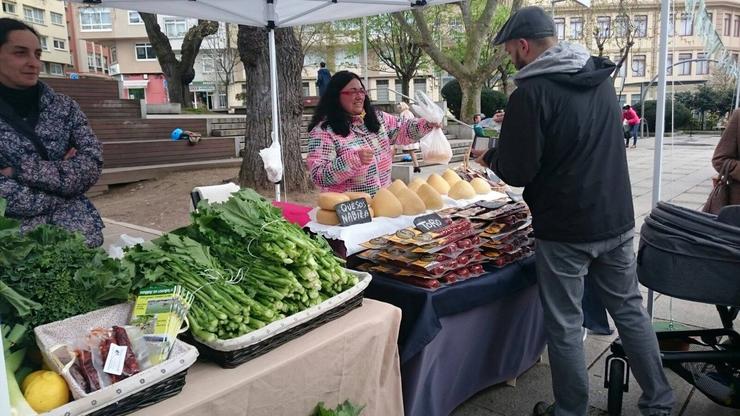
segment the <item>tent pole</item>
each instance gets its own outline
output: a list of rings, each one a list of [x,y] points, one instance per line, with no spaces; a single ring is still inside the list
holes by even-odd
[[[368,62],[367,39],[367,17],[362,17],[363,35],[363,59],[364,57],[363,66],[363,73],[365,88],[369,90],[370,88],[368,77]]]
[[[668,23],[668,17],[670,6],[670,0],[661,0],[660,46],[658,58],[659,65],[658,74],[659,78],[658,82],[656,118],[654,162],[652,205],[654,208],[660,200],[661,196],[662,154],[663,141],[665,129],[666,80],[667,59]],[[647,310],[650,316],[653,317],[654,307],[653,291],[648,289],[648,305]]]
[[[268,31],[269,55],[270,71],[271,97],[272,111],[272,139],[277,141],[280,145],[279,128],[278,96],[276,48],[274,28],[270,28]],[[281,196],[280,183],[275,183],[275,201],[281,201]],[[282,146],[281,148],[281,160],[282,158]]]

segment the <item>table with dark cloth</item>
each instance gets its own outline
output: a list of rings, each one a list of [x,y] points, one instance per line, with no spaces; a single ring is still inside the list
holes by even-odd
[[[393,304],[402,309],[402,318],[399,335],[399,345],[405,414],[409,416],[447,416],[460,404],[482,389],[517,377],[537,361],[544,349],[545,339],[541,304],[539,299],[534,260],[530,259],[499,269],[488,267],[485,275],[432,291],[407,284],[381,274],[376,273],[364,296]]]

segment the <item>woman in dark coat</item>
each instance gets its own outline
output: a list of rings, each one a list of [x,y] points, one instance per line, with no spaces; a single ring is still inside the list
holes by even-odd
[[[736,205],[740,204],[740,109],[736,109],[732,114],[724,132],[715,150],[712,160],[713,166],[717,172],[721,171],[725,163],[728,163],[730,167],[729,174],[731,182],[730,189],[730,205]]]
[[[83,234],[89,246],[100,246],[103,241],[102,231],[103,223],[98,212],[84,194],[97,182],[102,169],[102,148],[77,103],[67,96],[56,93],[39,79],[42,50],[37,33],[26,23],[3,17],[0,21],[0,197],[6,200],[5,216],[22,221],[21,230],[25,232],[41,224],[52,224]]]

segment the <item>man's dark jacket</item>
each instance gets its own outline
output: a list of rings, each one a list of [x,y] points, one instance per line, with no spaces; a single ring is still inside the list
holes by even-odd
[[[622,131],[621,112],[611,78],[615,65],[606,59],[591,56],[580,71],[573,73],[547,73],[518,80],[518,87],[509,98],[498,147],[489,151],[484,158],[492,170],[511,186],[526,188],[523,195],[532,212],[534,233],[537,239],[573,243],[590,242],[609,239],[634,228],[634,215],[629,175]]]

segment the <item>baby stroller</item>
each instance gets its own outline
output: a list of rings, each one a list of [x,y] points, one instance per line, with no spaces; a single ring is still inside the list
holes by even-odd
[[[740,335],[732,327],[740,309],[740,205],[725,207],[718,216],[690,210],[661,202],[646,219],[642,228],[637,263],[638,280],[645,286],[657,292],[681,299],[716,305],[722,324],[721,328],[711,329],[656,332],[660,345],[663,365],[694,386],[713,401],[723,406],[740,409]],[[623,392],[628,391],[629,363],[620,341],[616,340],[611,346],[611,353],[606,360],[605,386],[608,390],[608,412],[609,416],[621,414]]]

